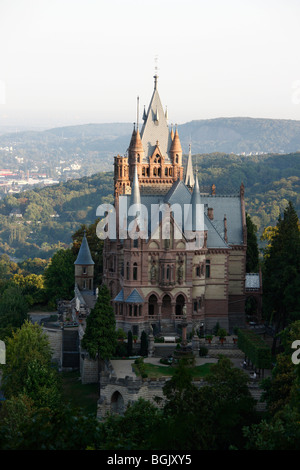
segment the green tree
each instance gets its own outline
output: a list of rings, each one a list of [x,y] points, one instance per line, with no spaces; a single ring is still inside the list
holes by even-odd
[[[266,248],[265,252],[263,268],[263,282],[264,290],[263,305],[265,314],[270,323],[275,325],[275,333],[273,345],[273,353],[275,352],[277,337],[277,333],[283,329],[291,322],[300,317],[300,239],[299,222],[298,217],[291,202],[290,201],[284,212],[283,217],[279,216],[276,233],[272,236],[270,245]]]
[[[8,333],[10,329],[20,328],[28,316],[28,305],[25,299],[24,299],[22,291],[20,287],[11,285],[6,288],[2,294],[0,298],[0,335],[2,336],[7,333]]]
[[[145,331],[142,331],[141,338],[141,343],[140,352],[141,356],[147,356],[148,354],[148,339],[147,335]]]
[[[163,417],[161,410],[157,406],[146,400],[140,398],[136,401],[128,406],[123,416],[115,414],[110,414],[105,421],[101,422],[101,450],[123,449],[130,450],[151,450],[154,437],[157,427],[161,424]]]
[[[257,238],[257,226],[253,222],[249,215],[250,214],[246,214],[247,236],[247,241],[246,264],[246,273],[253,273],[258,272],[259,266],[259,254]]]
[[[13,333],[11,338],[7,338],[6,345],[6,364],[2,366],[3,372],[2,383],[2,387],[7,398],[11,397],[26,390],[26,382],[28,379],[29,368],[32,367],[33,361],[37,361],[40,367],[46,366],[50,367],[52,353],[48,339],[41,327],[37,323],[33,324],[27,320],[23,323],[22,327]]]
[[[51,262],[45,271],[44,277],[45,279],[45,287],[48,300],[55,306],[55,302],[60,299],[71,300],[74,295],[74,263],[76,258],[71,249],[61,249],[56,252],[51,260]]]
[[[98,297],[95,305],[87,318],[85,333],[82,340],[82,347],[87,350],[90,356],[94,359],[98,356],[99,359],[105,360],[110,358],[114,353],[116,346],[116,326],[114,312],[111,303],[110,293],[106,285],[102,285],[99,291]]]

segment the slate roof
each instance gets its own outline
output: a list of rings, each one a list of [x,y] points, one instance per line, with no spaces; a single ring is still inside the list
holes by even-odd
[[[91,255],[88,243],[86,237],[85,233],[84,235],[76,261],[73,263],[76,265],[94,265],[94,262]]]
[[[136,289],[134,289],[127,298],[125,302],[128,303],[144,303],[144,301],[140,294],[139,293]]]
[[[124,300],[124,292],[122,288],[121,290],[118,294],[113,300],[119,302],[123,302]]]
[[[143,125],[141,131],[141,136],[143,147],[145,153],[144,157],[147,162],[149,158],[153,153],[156,147],[156,142],[158,141],[162,155],[166,157],[166,161],[169,162],[169,157],[168,153],[172,142],[167,122],[156,85],[153,92],[153,93],[146,116],[147,116],[146,120]],[[158,122],[155,120],[158,115]]]
[[[137,303],[139,304],[144,303],[144,300],[136,289],[135,290],[134,288],[125,301],[127,303]],[[122,288],[121,290],[118,294],[113,300],[117,302],[123,302],[124,300],[124,291]]]
[[[200,203],[204,205],[204,225],[208,232],[207,244],[208,248],[227,248],[231,245],[239,245],[243,244],[243,227],[240,195],[228,196],[217,195],[211,196],[200,193]],[[165,195],[159,194],[141,194],[141,204],[146,207],[148,214],[148,232],[150,236],[153,231],[151,224],[151,205],[156,204],[160,205],[165,204],[179,204],[182,209],[182,221],[181,226],[184,231],[185,204],[191,204],[192,200],[192,194],[184,182],[178,179]],[[206,216],[208,207],[213,209],[213,221]],[[227,242],[225,241],[224,218],[225,214],[227,219]],[[128,209],[130,205],[130,196],[127,197]],[[197,201],[199,204],[199,197]]]

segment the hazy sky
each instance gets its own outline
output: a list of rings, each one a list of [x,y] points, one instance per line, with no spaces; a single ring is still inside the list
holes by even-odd
[[[299,0],[132,0],[0,0],[0,125],[56,126],[97,122],[134,122],[136,118],[136,99],[139,94],[141,113],[144,103],[147,107],[152,94],[155,56],[158,56],[158,86],[163,106],[168,106],[169,121],[178,124],[197,119],[237,116],[294,119],[300,119],[300,4]]]

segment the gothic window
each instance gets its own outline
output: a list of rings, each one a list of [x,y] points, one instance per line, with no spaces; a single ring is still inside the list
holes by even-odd
[[[168,168],[165,168],[165,176],[168,176]]]
[[[130,267],[129,262],[127,262],[126,271],[126,277],[128,281],[130,278]]]
[[[170,267],[171,266],[167,265],[166,274],[166,279],[169,280],[170,280]]]
[[[87,267],[83,267],[83,274],[86,274],[87,273],[86,268]]]
[[[169,176],[172,176],[172,168],[169,168]]]
[[[153,294],[149,297],[148,308],[148,315],[155,315],[157,312],[158,307],[157,304],[157,297]]]
[[[138,275],[138,269],[136,261],[133,265],[133,280],[135,280],[136,282]]]
[[[153,176],[157,176],[157,169],[158,168],[154,167],[153,172]]]
[[[206,260],[206,278],[210,278],[210,260]]]
[[[196,269],[196,276],[199,277],[200,277],[200,266],[197,266]]]
[[[196,313],[198,309],[198,305],[197,301],[194,301],[193,304],[193,309]]]
[[[143,167],[142,170],[142,176],[145,176],[145,167]]]
[[[140,163],[140,154],[138,154],[137,157],[137,162]]]
[[[177,153],[176,155],[176,163],[180,162],[179,161],[179,158]]]
[[[138,238],[137,238],[133,240],[133,246],[134,248],[138,248]]]
[[[175,311],[176,315],[182,315],[183,313],[183,309],[185,302],[184,296],[181,294],[177,296],[176,300],[176,304]]]
[[[136,305],[134,305],[134,315],[136,318],[138,310],[138,306]]]

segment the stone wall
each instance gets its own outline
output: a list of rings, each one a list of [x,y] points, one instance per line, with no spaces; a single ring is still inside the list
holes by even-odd
[[[89,357],[88,353],[84,351],[80,351],[80,375],[82,384],[95,383],[99,382],[98,381],[98,362],[97,360],[93,360]]]
[[[141,379],[128,376],[124,378],[117,378],[108,373],[101,373],[100,378],[100,398],[98,402],[97,417],[100,420],[104,418],[107,413],[114,412],[121,414],[125,411],[130,402],[136,402],[140,397],[155,404],[154,398],[157,396],[163,398],[163,387],[168,379],[169,378],[151,379]]]
[[[51,349],[52,349],[52,360],[58,364],[59,368],[63,367],[62,366],[63,350],[62,344],[63,346],[63,331],[61,328],[57,328],[43,327],[43,331],[48,337]]]

